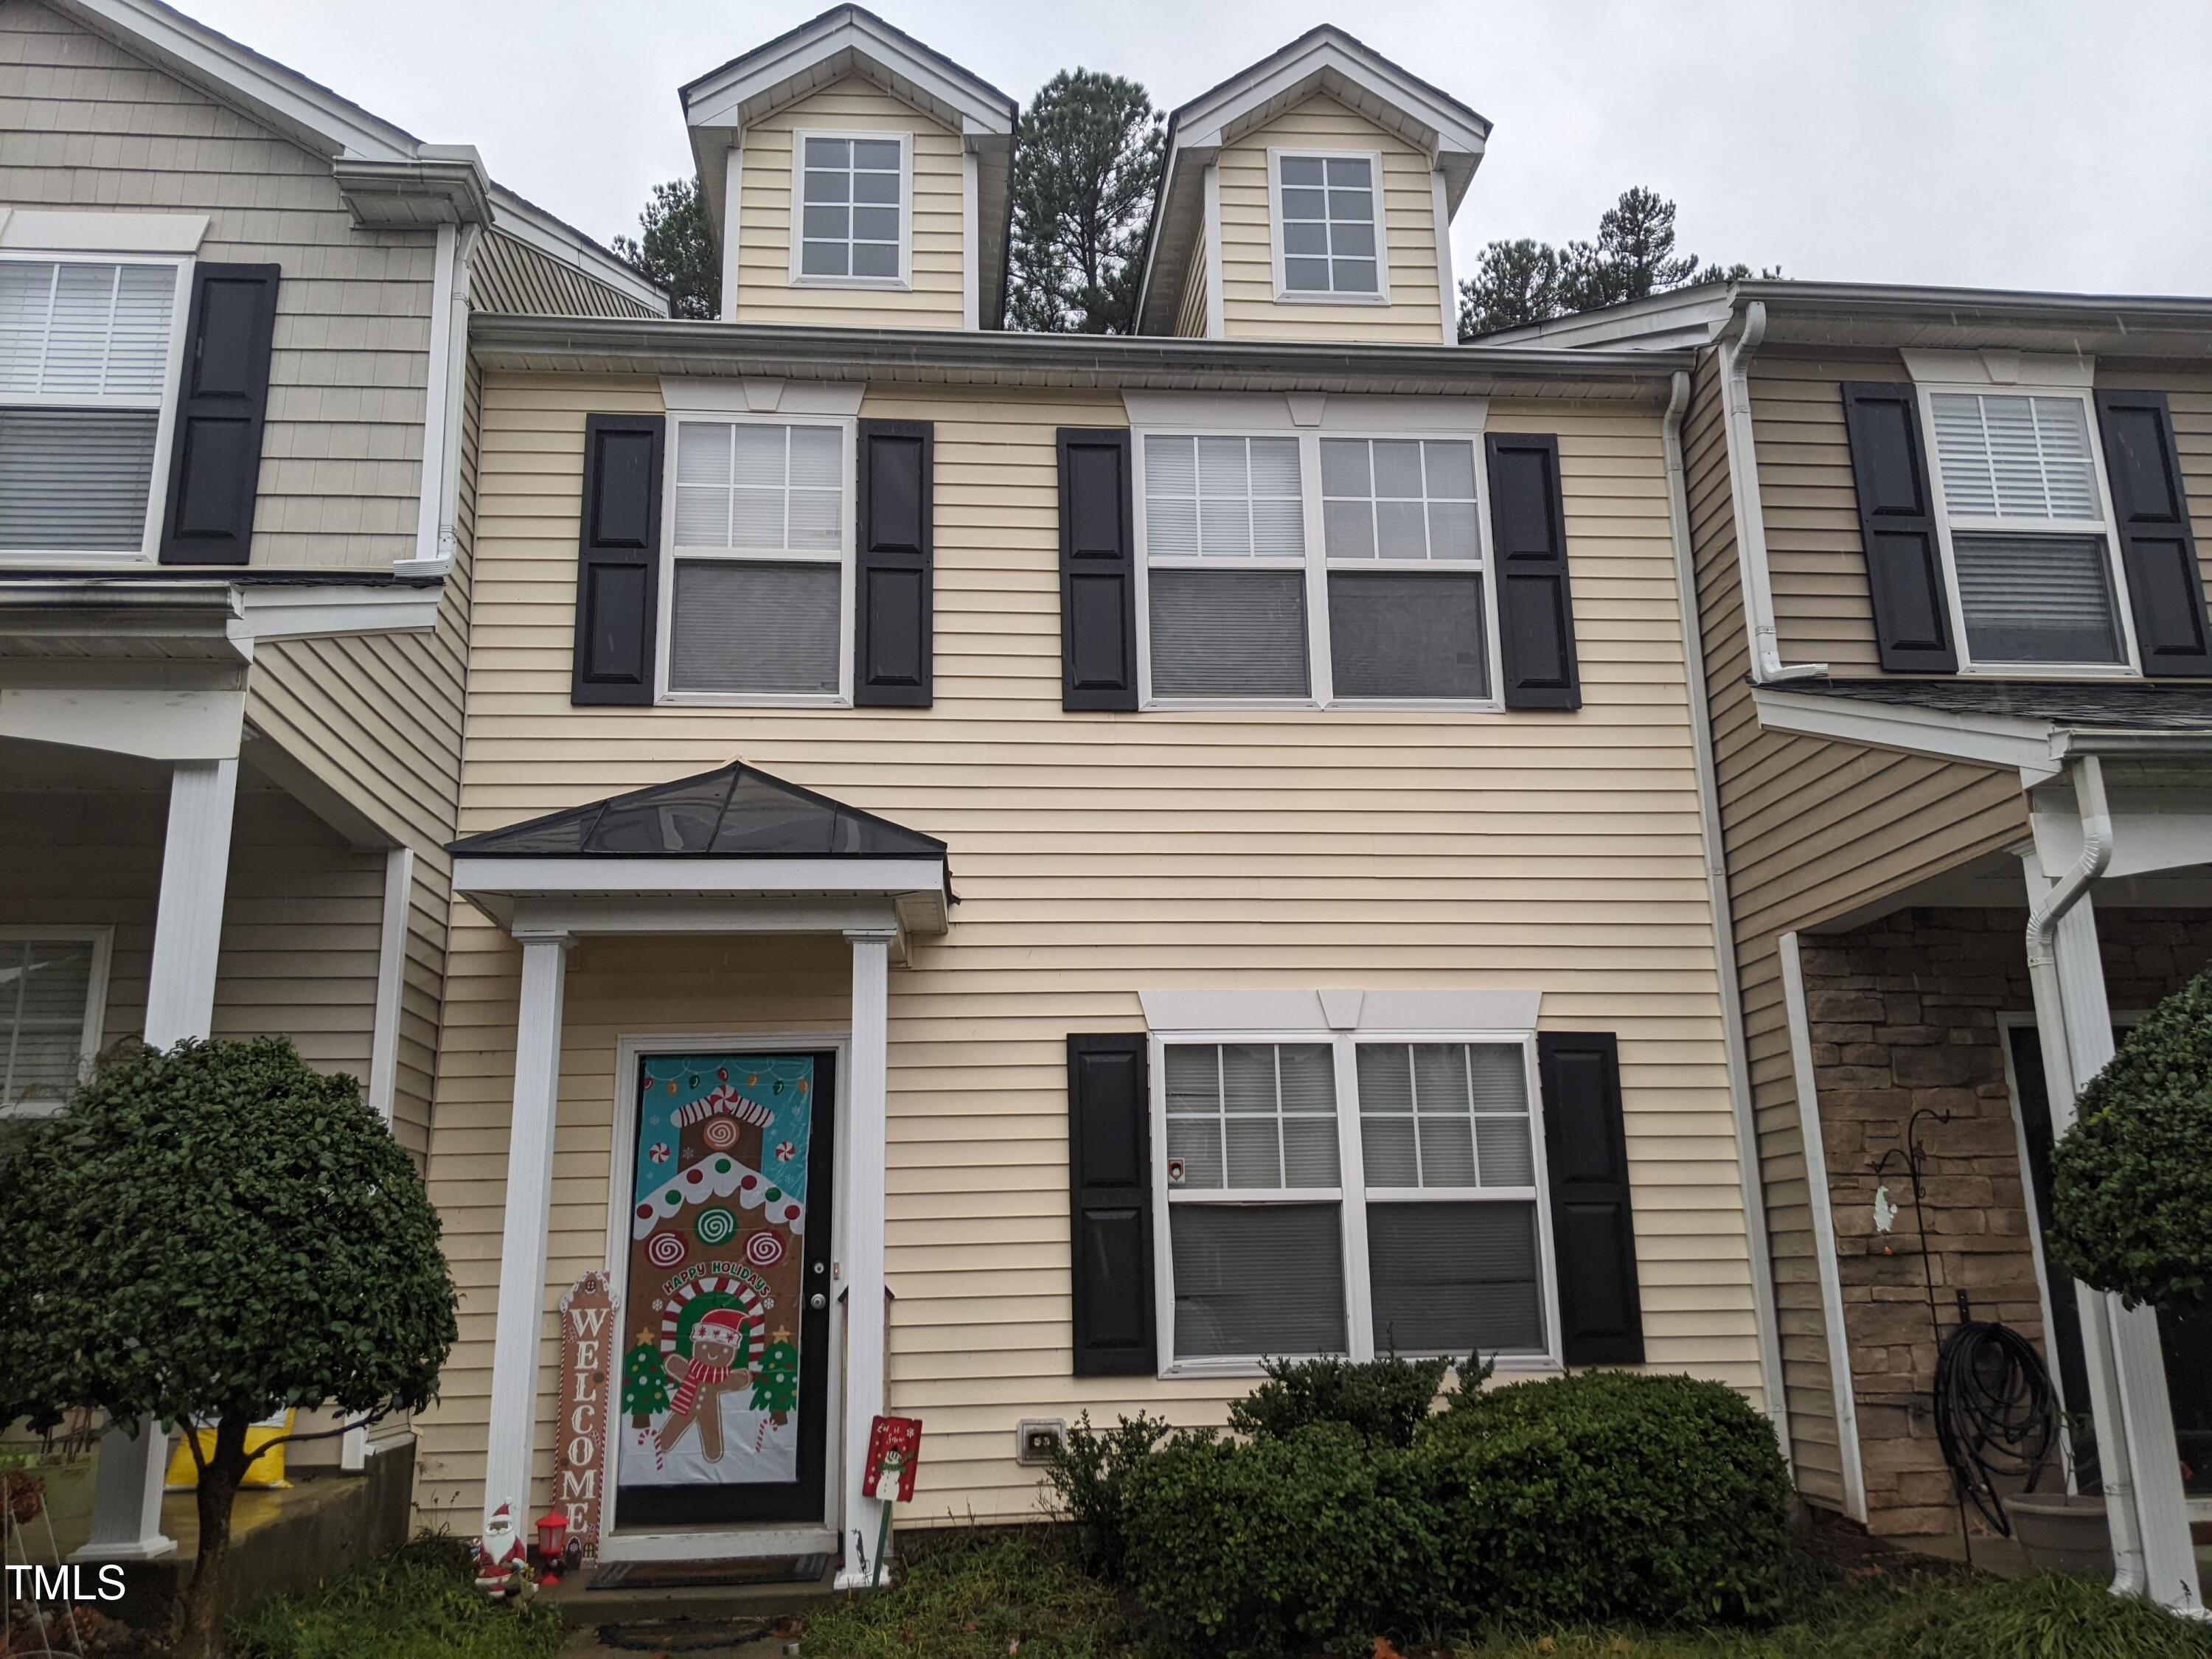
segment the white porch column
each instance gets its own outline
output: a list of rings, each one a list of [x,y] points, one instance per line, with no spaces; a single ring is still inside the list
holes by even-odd
[[[872,1571],[882,1505],[860,1492],[872,1418],[884,1409],[885,1396],[885,1283],[884,1263],[888,970],[891,932],[848,931],[852,947],[851,1039],[847,1091],[848,1127],[839,1148],[844,1178],[840,1200],[843,1218],[842,1281],[847,1306],[844,1366],[844,1565],[836,1581],[838,1588],[866,1587]]]
[[[2085,1362],[2116,1561],[2115,1592],[2143,1595],[2176,1611],[2201,1611],[2203,1607],[2155,1312],[2148,1307],[2127,1310],[2118,1297],[2076,1283]],[[2086,894],[2060,921],[2055,933],[2055,969],[2033,975],[2038,1030],[2062,1034],[2063,1044],[2045,1043],[2045,1068],[2054,1139],[2075,1122],[2077,1092],[2112,1060],[2115,1048],[2092,898]],[[2030,904],[2036,904],[2051,886],[2031,854],[2027,860]]]
[[[234,758],[177,763],[173,769],[143,1032],[148,1045],[166,1049],[185,1037],[204,1039],[210,1034],[236,787],[237,761]],[[131,1425],[111,1425],[102,1437],[89,1540],[75,1555],[86,1561],[140,1561],[172,1553],[177,1546],[160,1530],[160,1513],[167,1455],[167,1437],[155,1424],[133,1435]]]
[[[490,1392],[483,1513],[487,1522],[500,1504],[508,1504],[519,1534],[528,1524],[536,1399],[544,1313],[544,1255],[548,1236],[567,953],[574,941],[565,932],[518,932],[522,965],[504,1224]]]

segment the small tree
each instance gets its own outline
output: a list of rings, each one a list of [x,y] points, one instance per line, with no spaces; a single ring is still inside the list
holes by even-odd
[[[1022,331],[1124,334],[1131,331],[1145,243],[1162,167],[1164,130],[1143,86],[1113,75],[1079,69],[1060,73],[1041,88],[1019,120],[1011,184],[1012,213],[1007,327]]]
[[[2206,971],[2162,1003],[2122,1042],[2112,1060],[2080,1091],[2076,1121],[2055,1146],[2051,1159],[2053,1217],[2047,1243],[2054,1267],[2097,1288],[2119,1293],[2126,1302],[2191,1311],[2212,1307],[2212,970]]]
[[[61,1115],[15,1144],[0,1167],[0,1422],[21,1416],[45,1428],[73,1407],[101,1407],[118,1421],[181,1425],[198,1469],[199,1547],[177,1653],[185,1659],[220,1653],[233,1499],[253,1458],[244,1450],[247,1425],[287,1408],[331,1403],[356,1425],[428,1405],[456,1332],[456,1292],[438,1244],[440,1224],[414,1167],[349,1077],[318,1074],[284,1039],[182,1043],[168,1054],[142,1049],[110,1060]],[[203,1452],[194,1421],[215,1424],[212,1452]]]
[[[720,315],[720,266],[718,248],[697,179],[678,179],[652,186],[652,198],[640,213],[641,239],[616,235],[611,245],[620,258],[669,294],[672,317],[712,320]]]

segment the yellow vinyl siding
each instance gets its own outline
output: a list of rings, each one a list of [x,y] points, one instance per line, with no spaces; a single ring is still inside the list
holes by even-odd
[[[745,127],[738,159],[740,189],[738,322],[959,329],[963,325],[964,285],[975,277],[963,270],[964,177],[961,137],[863,78],[852,76]],[[805,128],[911,134],[911,290],[795,286],[790,276],[794,196],[794,131]]]
[[[1699,366],[1683,435],[1692,535],[1762,1179],[1774,1273],[1786,1404],[1799,1487],[1812,1500],[1838,1510],[1844,1503],[1828,1347],[1815,1260],[1807,1169],[1780,975],[1778,936],[1834,919],[2023,836],[2026,811],[2016,775],[1762,729],[1747,680],[1749,661],[1715,358],[1709,352]],[[1802,629],[1843,583],[1815,580],[1839,511],[1849,515],[1849,556],[1863,608],[1864,578],[1836,382],[1881,376],[1856,363],[1844,374],[1829,364],[1826,401],[1808,378],[1769,370],[1753,383],[1758,459],[1780,613],[1785,568],[1795,581],[1790,614]],[[1841,454],[1841,508],[1832,501],[1837,461],[1825,437],[1827,404],[1834,404],[1832,444]],[[1784,653],[1792,661],[1818,652],[1784,626]]]
[[[1431,171],[1427,158],[1413,146],[1324,94],[1317,94],[1223,149],[1218,159],[1224,325],[1230,338],[1328,339],[1437,343],[1442,329]],[[1380,239],[1389,261],[1389,304],[1277,302],[1275,296],[1267,150],[1271,149],[1379,151],[1382,157]],[[1203,250],[1193,257],[1202,271]]]
[[[1206,262],[1203,249],[1190,262],[1182,296],[1178,309],[1175,331],[1180,337],[1205,337],[1208,328],[1208,307]]]
[[[1759,1369],[1721,1028],[1656,410],[1497,404],[1492,427],[1559,433],[1586,708],[1577,715],[1251,711],[1070,716],[1060,710],[1054,428],[1121,424],[1117,399],[988,389],[869,395],[863,415],[935,422],[935,706],[926,712],[574,708],[569,705],[580,466],[586,414],[659,409],[653,381],[493,374],[487,384],[464,834],[742,757],[772,773],[948,840],[958,904],[947,937],[922,940],[890,981],[889,1175],[890,1395],[931,1425],[916,1520],[1022,1519],[1037,1512],[1034,1475],[1012,1461],[1015,1419],[1148,1409],[1212,1423],[1247,1383],[1072,1376],[1064,1039],[1071,1030],[1141,1030],[1140,988],[1380,985],[1540,987],[1547,1028],[1620,1032],[1650,1363],[1723,1379],[1757,1397]],[[845,947],[756,939],[580,945],[569,981],[547,1304],[604,1255],[614,1041],[640,1030],[846,1024]],[[423,1420],[425,1518],[461,1524],[478,1504],[519,981],[517,947],[471,910],[458,908],[429,1173],[464,1291],[463,1333],[437,1412]],[[539,1474],[550,1467],[551,1368],[540,1395]]]

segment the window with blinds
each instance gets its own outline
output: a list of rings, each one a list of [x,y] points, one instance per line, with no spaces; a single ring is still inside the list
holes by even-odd
[[[1143,440],[1144,512],[1151,696],[1160,699],[1482,702],[1491,697],[1492,606],[1485,563],[1474,442],[1469,439],[1152,434]]]
[[[1376,1352],[1541,1356],[1548,1352],[1540,1149],[1525,1042],[1373,1042],[1342,1036],[1312,1042],[1164,1043],[1159,1072],[1164,1111],[1168,1256],[1173,1281],[1175,1358],[1198,1361],[1346,1352],[1350,1330],[1370,1331]],[[1340,1102],[1340,1079],[1348,1077],[1352,1098]],[[1364,1259],[1364,1272],[1349,1276],[1346,1263]]]
[[[150,516],[161,415],[171,380],[170,359],[179,276],[176,264],[0,258],[0,552],[137,554],[144,550]]]
[[[0,933],[0,1109],[51,1108],[63,1103],[78,1082],[88,1055],[88,1037],[94,1026],[92,1000],[98,988],[100,944],[93,935]]]
[[[675,693],[835,696],[842,687],[843,565],[847,544],[847,439],[842,426],[682,419],[676,423],[669,625],[669,690]]]
[[[2111,534],[2097,478],[2094,435],[2087,399],[2078,395],[1936,392],[1928,400],[1962,627],[1969,659],[1978,664],[2124,666],[2128,659]]]

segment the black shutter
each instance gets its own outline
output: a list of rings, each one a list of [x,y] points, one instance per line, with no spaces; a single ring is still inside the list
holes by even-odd
[[[1841,387],[1881,666],[1890,672],[1956,672],[1957,665],[1915,387],[1908,383],[1844,383]]]
[[[1076,1375],[1149,1374],[1156,1370],[1146,1040],[1140,1035],[1071,1035],[1067,1042],[1071,1183],[1073,1370]]]
[[[586,427],[572,696],[577,705],[649,705],[653,702],[658,574],[665,422],[662,416],[591,415]]]
[[[1582,705],[1571,606],[1557,438],[1544,434],[1493,434],[1486,438],[1493,547],[1498,568],[1504,703],[1508,708],[1574,710]]]
[[[2095,399],[2142,672],[2148,677],[2212,678],[2212,630],[2208,629],[2203,577],[2198,562],[2166,397],[2157,392],[2099,392]]]
[[[1563,1360],[1568,1364],[1641,1364],[1644,1356],[1616,1039],[1612,1033],[1540,1033],[1538,1042],[1554,1255],[1559,1290]]]
[[[1131,495],[1130,433],[1125,429],[1060,428],[1058,433],[1064,710],[1134,710],[1139,707],[1135,653],[1135,572]]]
[[[857,706],[927,708],[932,702],[933,478],[933,437],[930,422],[862,419],[858,427],[859,465],[854,702]]]
[[[275,264],[198,264],[194,268],[159,560],[162,563],[244,564],[248,562],[255,514],[280,270]]]

